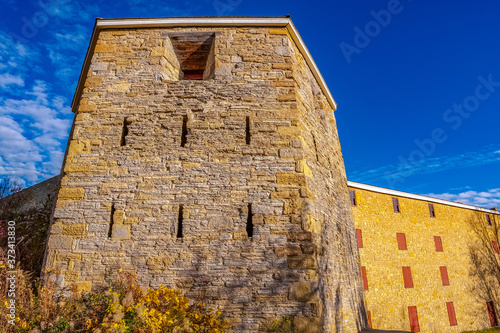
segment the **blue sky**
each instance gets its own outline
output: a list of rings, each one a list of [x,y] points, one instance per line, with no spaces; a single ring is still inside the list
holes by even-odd
[[[20,176],[29,186],[59,173],[73,114],[69,108],[87,48],[95,18],[179,16],[282,16],[289,13],[324,77],[339,107],[336,115],[348,178],[355,181],[487,207],[500,207],[500,65],[500,2],[492,0],[477,2],[460,0],[452,1],[409,0],[275,1],[248,0],[150,1],[134,0],[116,1],[30,0],[0,0],[2,10],[0,14],[0,175]]]

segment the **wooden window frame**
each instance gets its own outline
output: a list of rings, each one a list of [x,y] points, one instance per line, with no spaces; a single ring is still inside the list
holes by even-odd
[[[357,205],[356,191],[353,189],[349,189],[349,194],[350,198],[351,206],[356,207]]]
[[[429,213],[431,218],[435,218],[436,217],[435,210],[433,204],[429,203],[428,202]]]
[[[401,213],[401,208],[399,203],[399,199],[395,197],[392,197],[393,209],[394,213]]]

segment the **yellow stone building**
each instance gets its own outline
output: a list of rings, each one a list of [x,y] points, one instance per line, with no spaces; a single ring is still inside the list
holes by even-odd
[[[352,182],[348,182],[359,247],[365,302],[369,321],[373,328],[409,330],[416,332],[457,332],[487,327],[495,323],[496,316],[487,309],[497,307],[494,290],[489,296],[475,276],[481,268],[471,260],[471,249],[485,249],[491,257],[488,262],[482,261],[482,265],[494,264],[498,257],[498,241],[495,235],[496,225],[500,220],[499,211],[486,209],[408,193]],[[498,265],[488,272],[494,277],[498,272]],[[496,282],[490,280],[490,287],[497,288]],[[489,275],[482,272],[481,276]]]

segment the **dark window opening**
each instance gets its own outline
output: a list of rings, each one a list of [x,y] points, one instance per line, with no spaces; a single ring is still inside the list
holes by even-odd
[[[394,212],[399,213],[400,213],[400,209],[399,202],[398,198],[392,198],[392,200]]]
[[[356,194],[355,190],[351,189],[349,189],[349,193],[350,197],[351,206],[357,206],[356,195]]]
[[[491,220],[489,214],[486,214],[486,219],[489,226],[491,226],[492,225]]]
[[[250,120],[248,116],[246,118],[246,144],[250,144],[251,137],[250,130]]]
[[[248,204],[248,213],[247,218],[246,231],[249,238],[252,237],[253,237],[253,222],[252,205],[250,204]]]
[[[184,70],[184,80],[203,80],[203,70]]]
[[[428,204],[429,209],[430,217],[436,217],[434,208],[433,204],[428,203],[430,204]]]
[[[169,33],[168,35],[180,66],[179,77],[180,80],[202,80],[213,79],[215,70],[214,43],[216,33],[212,32],[194,32],[190,33]]]
[[[316,139],[315,135],[313,133],[312,138],[313,136],[313,141],[316,157],[316,161],[319,161],[318,151]]]
[[[187,116],[183,116],[182,130],[181,137],[181,147],[184,147],[187,141],[187,136],[188,132],[187,127],[188,118]]]
[[[128,127],[130,124],[130,123],[127,118],[124,118],[122,128],[122,132],[120,142],[120,146],[125,146],[126,144],[126,137],[128,134]]]
[[[177,238],[182,238],[183,236],[183,205],[179,205],[178,217],[177,230]]]
[[[115,209],[114,204],[111,205],[110,216],[110,222],[108,232],[108,238],[111,238],[112,236],[113,227],[114,223],[114,217]]]

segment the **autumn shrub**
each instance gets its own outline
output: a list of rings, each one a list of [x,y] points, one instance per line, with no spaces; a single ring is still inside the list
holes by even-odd
[[[14,326],[5,319],[11,310],[7,308],[11,298],[8,297],[8,285],[4,282],[9,275],[4,261],[0,259],[0,302],[6,306],[0,307],[0,331],[7,333],[13,332],[32,333],[87,332],[101,333],[112,332],[131,332],[214,333],[223,333],[227,325],[219,311],[208,308],[202,300],[192,301],[181,295],[178,291],[161,286],[157,289],[148,289],[145,293],[137,284],[136,276],[119,270],[114,280],[109,280],[106,286],[98,290],[84,294],[74,291],[73,298],[63,298],[57,294],[58,288],[50,281],[42,284],[21,270],[16,271],[16,303]]]
[[[266,332],[281,333],[293,333],[294,331],[293,323],[291,319],[287,316],[284,315],[282,318],[275,320],[269,321],[264,327],[264,331]]]

